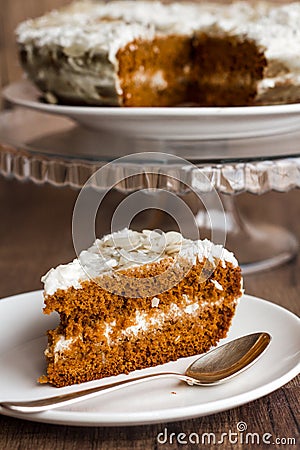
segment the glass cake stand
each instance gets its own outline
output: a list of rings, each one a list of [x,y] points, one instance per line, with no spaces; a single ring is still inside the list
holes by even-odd
[[[78,189],[82,188],[88,179],[100,168],[106,167],[101,178],[101,188],[106,189],[112,186],[113,182],[118,182],[114,188],[127,194],[143,189],[160,188],[183,196],[191,188],[208,195],[213,187],[220,195],[225,213],[227,228],[226,246],[235,252],[242,266],[244,273],[252,273],[280,265],[294,257],[298,250],[298,244],[294,236],[287,230],[263,221],[253,224],[241,214],[236,205],[236,194],[247,192],[255,194],[262,194],[272,190],[286,192],[300,186],[300,131],[295,131],[258,137],[209,140],[192,139],[176,140],[151,137],[134,139],[117,133],[96,131],[76,124],[67,118],[23,108],[13,108],[0,113],[0,173],[6,177],[14,177],[19,180],[30,180],[38,184],[47,183],[57,186],[68,186]],[[196,222],[200,228],[201,237],[205,235],[208,221],[204,211],[200,208],[194,212]],[[171,155],[176,155],[192,163],[195,167],[188,169],[188,184],[178,182],[176,175],[186,175],[186,167],[173,159]],[[128,154],[132,155],[130,161],[106,164]],[[199,181],[199,172],[205,175],[207,182]],[[132,174],[137,167],[139,175],[132,178]],[[161,226],[157,222],[156,229]],[[138,153],[145,154],[142,158]]]

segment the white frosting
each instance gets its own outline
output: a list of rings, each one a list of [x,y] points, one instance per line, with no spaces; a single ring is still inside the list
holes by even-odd
[[[43,276],[41,280],[44,284],[44,289],[47,294],[51,295],[55,293],[57,289],[65,290],[72,286],[77,289],[81,288],[80,280],[84,279],[86,275],[81,264],[80,264],[79,260],[75,259],[68,264],[62,265],[55,269],[53,268],[48,271],[46,275]]]
[[[110,345],[111,341],[110,339],[110,335],[113,330],[113,326],[114,328],[116,324],[116,321],[111,322],[110,324],[106,323],[105,327],[104,336],[106,337],[108,345]]]
[[[39,47],[54,45],[61,47],[68,56],[77,56],[87,51],[109,53],[111,61],[115,61],[116,51],[137,37],[152,38],[154,33],[175,32],[186,33],[212,27],[215,34],[217,28],[222,32],[249,36],[265,49],[266,58],[284,61],[287,67],[296,70],[300,70],[300,61],[298,57],[300,50],[300,2],[283,5],[270,5],[260,1],[255,7],[243,2],[239,2],[228,5],[212,4],[208,2],[203,4],[177,3],[165,5],[158,2],[136,1],[124,1],[98,2],[80,1],[58,11],[53,11],[39,18],[28,20],[20,24],[17,29],[18,41],[23,44],[34,43]]]
[[[153,297],[151,301],[151,305],[152,307],[156,307],[157,308],[159,304],[160,301],[158,297]]]
[[[293,74],[289,73],[285,75],[280,74],[274,77],[265,78],[258,83],[257,91],[258,95],[257,97],[266,103],[272,103],[274,99],[279,104],[278,97],[278,92],[280,92],[280,103],[288,103],[292,97],[299,98],[300,76],[300,70],[296,68]]]
[[[125,0],[106,2],[80,1],[59,10],[51,12],[39,18],[27,20],[19,25],[16,31],[18,42],[26,48],[29,61],[34,47],[42,49],[45,55],[50,52],[53,58],[58,57],[61,50],[67,57],[67,63],[62,62],[61,73],[65,75],[57,78],[56,71],[47,73],[47,90],[63,93],[70,98],[87,97],[91,103],[112,104],[120,104],[117,95],[122,95],[119,79],[116,75],[118,70],[117,51],[139,37],[151,41],[155,35],[178,33],[190,35],[200,30],[215,36],[227,34],[239,36],[254,40],[264,52],[269,67],[274,63],[280,63],[276,72],[270,76],[267,72],[262,81],[258,83],[258,98],[279,85],[299,85],[300,69],[300,2],[282,5],[276,5],[258,1],[254,6],[244,2],[236,2],[232,4],[196,3],[180,3],[162,4],[156,1],[141,1]],[[133,77],[141,83],[145,80],[152,80],[153,88],[162,90],[167,89],[167,83],[162,72],[157,72],[154,76],[138,71]],[[97,63],[90,64],[90,73],[84,73],[84,84],[81,80],[85,65],[82,58],[85,54],[91,61],[94,55],[101,55]],[[42,84],[44,79],[43,69],[37,69],[34,63],[32,69],[28,71],[33,70],[32,77]],[[62,80],[72,78],[73,89]],[[272,103],[272,93],[268,100]],[[114,66],[114,71],[108,61]]]
[[[220,245],[216,245],[206,239],[194,241],[183,238],[181,234],[173,231],[161,234],[155,231],[145,230],[141,232],[125,229],[96,240],[90,248],[81,252],[79,258],[68,264],[60,265],[56,268],[52,268],[42,279],[45,295],[52,295],[59,289],[65,290],[71,287],[81,289],[81,282],[110,273],[114,270],[122,270],[137,267],[159,261],[165,258],[174,258],[179,257],[189,261],[193,264],[206,258],[215,266],[221,260],[222,265],[226,266],[227,261],[235,267],[239,264],[233,254]]]
[[[20,24],[16,30],[19,42],[23,44],[34,41],[39,46],[50,45],[54,44],[66,48],[72,48],[75,44],[78,53],[81,44],[88,48],[103,48],[104,44],[107,48],[113,40],[122,36],[122,43],[126,43],[132,40],[132,34],[131,27],[137,31],[136,38],[140,33],[145,34],[151,28],[163,32],[167,30],[182,31],[185,23],[189,32],[193,25],[197,27],[200,19],[202,24],[211,24],[216,18],[208,11],[202,11],[202,17],[198,18],[199,10],[197,6],[192,4],[181,5],[181,4],[164,5],[159,2],[151,1],[128,1],[112,1],[107,3],[99,1],[80,1],[58,11],[53,11],[41,17],[28,20]]]
[[[149,320],[148,314],[138,311],[136,311],[136,316],[135,318],[136,324],[128,327],[126,329],[122,330],[122,334],[126,336],[128,336],[132,334],[136,336],[139,332],[143,331],[147,331],[154,323],[157,323],[157,320]]]
[[[135,72],[133,76],[134,81],[136,85],[150,84],[150,87],[157,90],[165,90],[168,86],[168,84],[164,76],[163,70],[159,70],[155,72],[151,71],[145,72],[144,67],[145,66],[140,66],[138,71]]]
[[[270,8],[267,14],[262,14],[255,22],[244,25],[240,25],[240,30],[243,31],[262,45],[265,49],[265,56],[269,59],[278,60],[286,64],[286,67],[299,72],[300,70],[300,62],[298,57],[300,50],[300,30],[299,26],[300,20],[300,2],[293,3]]]
[[[54,12],[46,16],[21,23],[17,29],[18,42],[26,45],[34,42],[34,45],[38,47],[46,47],[55,45],[63,49],[64,53],[72,58],[82,55],[87,52],[91,54],[95,53],[108,55],[109,62],[116,63],[116,53],[129,42],[140,37],[151,39],[154,37],[154,26],[146,26],[136,23],[129,24],[118,21],[97,23],[97,21],[91,21],[92,17],[84,15],[76,15],[71,17],[67,14],[60,17],[58,13]],[[60,19],[56,21],[50,19]]]
[[[223,290],[223,289],[222,285],[216,280],[212,279],[210,281],[215,285],[218,290]]]
[[[67,339],[62,335],[61,335],[54,348],[54,353],[61,352],[62,352],[68,349],[70,346],[75,340],[74,338]]]
[[[189,305],[184,308],[184,312],[188,314],[193,314],[195,312],[199,309],[199,305],[196,301],[195,303]]]

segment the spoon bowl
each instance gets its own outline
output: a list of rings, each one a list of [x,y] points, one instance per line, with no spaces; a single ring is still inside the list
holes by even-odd
[[[190,377],[194,378],[202,385],[208,385],[217,384],[224,382],[240,373],[252,365],[268,346],[271,341],[271,336],[265,332],[246,335],[228,342],[215,348],[196,359],[186,370],[185,374]]]
[[[105,394],[133,384],[137,384],[155,379],[168,378],[175,378],[185,382],[189,385],[208,386],[215,385],[227,381],[248,368],[257,361],[260,356],[264,353],[271,341],[271,336],[265,332],[257,332],[237,338],[213,349],[197,358],[186,370],[184,374],[173,372],[163,372],[145,375],[112,383],[46,398],[31,401],[13,402],[5,402],[0,404],[0,407],[23,413],[37,413],[60,407],[69,405]]]

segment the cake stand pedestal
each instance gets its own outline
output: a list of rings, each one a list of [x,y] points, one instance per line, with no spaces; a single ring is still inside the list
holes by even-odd
[[[292,234],[284,229],[268,223],[263,220],[259,223],[251,223],[251,219],[242,215],[236,204],[236,194],[246,192],[261,194],[274,190],[284,192],[300,187],[300,132],[256,139],[237,139],[214,142],[189,141],[179,142],[152,140],[132,142],[122,138],[122,148],[118,148],[106,141],[102,143],[100,134],[74,124],[71,120],[38,112],[17,108],[1,113],[0,118],[0,173],[6,177],[14,177],[20,180],[30,180],[38,184],[47,183],[57,186],[69,186],[79,190],[96,171],[122,154],[141,152],[156,151],[180,156],[194,165],[196,170],[204,174],[211,185],[220,195],[225,213],[227,238],[226,247],[235,252],[242,266],[244,273],[252,273],[278,266],[295,257],[298,250],[298,243]],[[127,179],[131,176],[133,167],[139,166],[142,176],[135,177],[129,182],[119,183],[115,188],[124,193],[129,194],[143,188],[159,188],[175,192],[183,198],[187,192],[174,181],[174,165],[161,160],[136,160],[133,155],[132,164],[110,164],[105,176],[101,178],[101,187],[105,189],[111,186],[112,180]],[[204,210],[198,207],[194,212],[201,238],[207,236],[209,229],[209,219]],[[169,227],[163,220],[158,220],[159,214],[156,215],[155,227],[163,229]],[[176,174],[185,171],[184,167],[176,166]],[[150,175],[154,167],[156,171],[155,177]],[[163,166],[164,172],[160,177],[160,170]],[[197,182],[193,188],[200,190]],[[193,172],[190,179],[193,184]]]

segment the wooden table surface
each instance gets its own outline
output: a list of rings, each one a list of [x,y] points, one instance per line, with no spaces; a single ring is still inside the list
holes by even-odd
[[[295,448],[300,445],[299,434],[299,376],[286,385],[269,395],[245,405],[220,413],[191,420],[173,423],[134,427],[90,428],[49,425],[11,418],[0,415],[0,450],[61,450],[118,449],[199,448],[195,445],[184,445],[177,443],[162,445],[157,440],[157,435],[167,427],[169,433],[200,434],[213,432],[217,436],[230,431],[235,432],[238,422],[245,422],[249,432],[256,433],[261,437],[266,433],[271,433],[271,443],[278,437],[282,444],[274,444],[272,448]],[[41,288],[40,277],[49,268],[74,257],[71,234],[71,214],[78,192],[67,188],[59,189],[48,185],[42,186],[0,178],[0,298]],[[69,3],[62,0],[44,0],[25,2],[21,0],[0,0],[0,85],[2,86],[20,77],[21,73],[17,60],[13,32],[15,25],[26,17],[33,17],[58,5]],[[300,263],[299,258],[277,269],[245,277],[246,292],[269,300],[285,307],[299,315],[300,311],[299,295],[300,291]],[[259,196],[245,194],[239,195],[238,202],[243,211],[254,220],[265,220],[271,223],[278,223],[290,230],[300,239],[300,201],[299,191],[294,190],[289,193],[281,194],[273,192]],[[244,444],[226,442],[222,445],[206,445],[205,448],[241,449],[249,447]],[[107,211],[113,210],[118,201],[118,195],[114,194],[106,200]],[[284,445],[286,438],[294,438],[297,444]],[[108,230],[108,214],[103,223],[103,232]],[[271,448],[266,443],[251,448]]]

